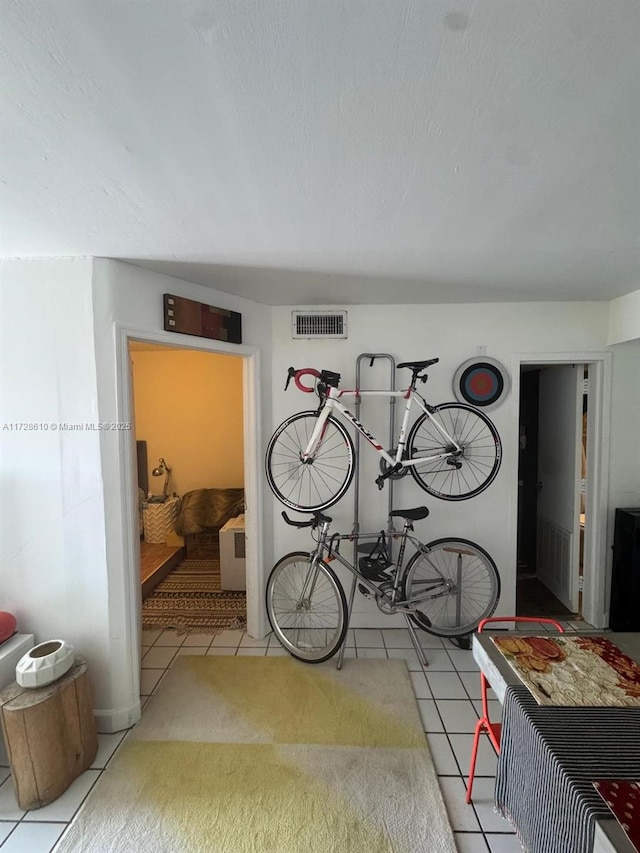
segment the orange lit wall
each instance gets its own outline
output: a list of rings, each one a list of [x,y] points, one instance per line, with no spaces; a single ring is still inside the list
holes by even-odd
[[[132,343],[131,350],[135,411],[135,439],[147,441],[150,492],[157,494],[162,492],[164,477],[151,477],[151,470],[157,466],[159,457],[164,457],[172,470],[169,490],[182,495],[194,489],[240,487],[244,485],[243,451],[242,358],[196,351],[149,347]]]

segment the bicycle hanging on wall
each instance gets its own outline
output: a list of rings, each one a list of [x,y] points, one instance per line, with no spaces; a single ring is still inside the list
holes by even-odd
[[[341,582],[331,566],[333,560],[350,571],[362,595],[373,598],[379,609],[386,615],[403,613],[413,644],[420,659],[425,657],[412,625],[440,637],[457,638],[470,634],[482,619],[494,613],[500,594],[500,579],[495,563],[485,550],[470,540],[459,538],[442,538],[425,544],[413,535],[413,522],[427,518],[429,511],[425,506],[410,509],[391,511],[390,516],[404,519],[403,531],[351,534],[330,533],[331,518],[319,512],[314,513],[311,520],[301,522],[290,519],[283,511],[282,516],[287,523],[298,528],[311,528],[317,545],[311,552],[298,551],[287,554],[276,563],[267,581],[266,602],[269,621],[279,641],[292,656],[309,663],[319,663],[332,657],[343,645],[351,613]],[[340,543],[346,541],[362,543],[358,550],[364,555],[352,563],[340,553]],[[388,538],[396,539],[400,545],[397,560],[390,559]],[[414,554],[405,562],[406,545],[414,547]]]
[[[319,394],[320,403],[316,410],[297,413],[288,418],[278,427],[270,440],[266,454],[266,475],[270,487],[282,504],[301,512],[316,512],[330,507],[344,496],[352,481],[355,469],[354,444],[346,428],[333,414],[339,415],[356,429],[381,457],[381,472],[375,481],[380,489],[388,478],[398,478],[410,471],[418,485],[428,493],[443,500],[458,501],[469,499],[483,492],[495,479],[501,464],[502,448],[497,429],[484,413],[465,403],[447,403],[431,406],[416,389],[417,383],[427,381],[426,369],[440,360],[435,359],[401,363],[397,367],[411,369],[411,381],[407,390],[383,391],[339,390],[340,374],[325,370],[289,368],[285,391],[292,378],[300,391]],[[342,398],[366,396],[400,397],[407,401],[395,448],[387,450],[342,402]],[[422,413],[409,429],[410,414],[415,405]],[[315,377],[315,388],[306,385],[300,380],[305,376]]]

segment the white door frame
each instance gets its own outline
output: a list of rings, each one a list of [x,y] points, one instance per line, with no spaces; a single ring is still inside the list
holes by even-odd
[[[212,353],[239,356],[243,358],[243,415],[246,560],[247,588],[247,632],[254,638],[266,636],[267,630],[262,591],[264,587],[263,511],[260,478],[262,463],[260,451],[260,353],[257,347],[239,345],[169,332],[134,328],[116,323],[117,420],[124,423],[133,422],[132,392],[128,343],[132,340]],[[119,450],[122,462],[120,466],[120,494],[125,564],[125,616],[128,632],[133,682],[139,685],[141,617],[140,550],[136,537],[137,523],[136,495],[137,489],[134,430],[120,430]]]
[[[611,389],[612,361],[611,352],[584,352],[565,352],[515,353],[512,358],[512,381],[515,398],[519,406],[520,394],[520,366],[530,364],[584,364],[589,366],[589,400],[587,414],[587,460],[588,482],[585,506],[584,577],[582,609],[584,619],[599,630],[608,626],[606,582],[607,572],[607,531],[608,509]],[[517,495],[517,469],[516,465],[513,494]]]

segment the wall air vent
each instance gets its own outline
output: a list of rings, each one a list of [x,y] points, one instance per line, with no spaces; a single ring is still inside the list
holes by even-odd
[[[293,311],[292,316],[292,326],[293,338],[347,338],[347,311],[323,312],[309,312]]]

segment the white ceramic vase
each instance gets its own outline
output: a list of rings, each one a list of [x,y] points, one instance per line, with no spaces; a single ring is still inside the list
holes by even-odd
[[[73,646],[65,640],[57,639],[44,642],[35,646],[21,658],[16,667],[16,681],[21,686],[29,688],[36,688],[48,685],[62,676],[74,665],[75,653]]]

